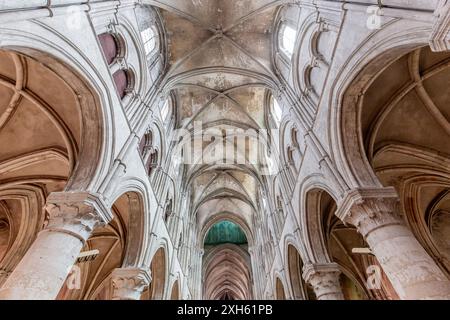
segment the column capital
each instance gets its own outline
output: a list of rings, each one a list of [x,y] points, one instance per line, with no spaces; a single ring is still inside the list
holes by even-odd
[[[343,296],[341,287],[339,279],[341,272],[339,265],[335,263],[329,263],[325,264],[308,264],[303,267],[303,278],[312,286],[317,297],[320,300],[328,299],[333,300],[342,300]]]
[[[383,226],[398,224],[404,224],[399,214],[399,199],[396,190],[392,187],[386,188],[355,189],[346,193],[343,199],[339,204],[335,215],[345,223],[353,224],[365,238],[372,231]]]
[[[59,192],[55,193],[51,193],[47,199],[45,208],[49,215],[49,223],[43,231],[50,231],[68,233],[78,238],[84,243],[88,238],[93,230],[98,226],[104,225],[110,222],[113,217],[111,212],[99,195],[86,192]]]
[[[151,278],[150,270],[138,268],[118,268],[113,271],[111,278],[112,283],[113,287],[113,300],[140,300],[143,291],[150,283],[152,279]]]

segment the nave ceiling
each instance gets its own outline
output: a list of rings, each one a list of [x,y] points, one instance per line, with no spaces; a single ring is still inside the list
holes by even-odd
[[[193,130],[194,124],[201,122],[204,128],[214,128],[221,139],[220,133],[236,129],[257,131],[267,128],[267,107],[269,94],[266,79],[275,79],[271,58],[272,51],[273,26],[279,2],[266,0],[252,1],[234,0],[230,1],[202,0],[190,1],[150,1],[150,4],[160,8],[166,28],[170,67],[166,78],[167,86],[175,98],[177,109],[177,123],[179,128]],[[194,157],[193,164],[188,165],[188,175],[186,179],[192,192],[192,206],[199,213],[198,220],[201,227],[211,215],[227,212],[237,214],[250,226],[257,207],[257,195],[260,182],[259,167],[250,165],[224,164],[229,157],[227,153],[226,159],[212,159],[206,164],[200,164],[200,157]],[[244,147],[236,146],[236,152],[243,154],[247,160],[252,141]],[[215,139],[210,142],[203,142],[203,149],[206,154]],[[235,143],[234,139],[227,134],[225,140]]]
[[[270,98],[268,83],[276,79],[272,62],[273,26],[280,1],[262,0],[255,1],[233,0],[220,1],[212,0],[194,0],[190,1],[149,1],[153,5],[160,8],[166,29],[169,60],[169,69],[166,79],[166,91],[170,91],[177,107],[177,128],[188,130],[196,135],[196,124],[201,123],[204,129],[211,130],[211,141],[203,141],[203,161],[196,153],[190,164],[186,165],[186,189],[190,190],[191,198],[191,214],[196,215],[197,226],[201,236],[207,232],[203,229],[211,227],[211,220],[231,219],[251,233],[261,201],[262,190],[265,177],[261,173],[261,166],[265,161],[266,150],[259,149],[256,140],[250,139],[241,144],[235,136],[236,130],[244,131],[251,130],[255,134],[270,127],[268,117]],[[220,277],[210,286],[227,289],[219,294],[233,298],[242,297],[227,281],[227,277]],[[235,274],[234,268],[241,263],[225,252],[216,254],[219,263],[221,256],[229,257],[231,262],[223,264],[222,274]],[[233,151],[211,156],[211,150],[217,144],[224,141],[233,146]],[[258,163],[250,163],[250,153],[257,148]],[[237,159],[245,159],[243,163]],[[238,277],[232,281],[240,281]]]

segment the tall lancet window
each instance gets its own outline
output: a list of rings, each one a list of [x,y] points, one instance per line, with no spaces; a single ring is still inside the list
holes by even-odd
[[[294,52],[295,45],[297,34],[296,30],[290,26],[286,25],[282,28],[281,43],[281,47],[285,54],[290,58],[291,58]]]

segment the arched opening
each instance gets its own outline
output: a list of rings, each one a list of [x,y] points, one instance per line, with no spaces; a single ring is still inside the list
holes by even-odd
[[[303,263],[299,253],[296,248],[292,245],[288,245],[288,268],[290,281],[293,293],[293,300],[317,300],[313,290],[310,286],[306,284],[302,277]]]
[[[109,33],[103,33],[98,36],[99,41],[105,58],[108,65],[111,65],[117,58],[119,54],[119,44],[117,38],[113,35]]]
[[[284,287],[282,282],[277,276],[276,281],[276,299],[279,300],[286,300],[286,296]]]
[[[173,284],[171,293],[170,300],[180,300],[179,288],[179,284],[178,280]]]
[[[450,147],[447,141],[450,136],[450,99],[448,91],[448,85],[450,81],[450,53],[446,52],[436,53],[431,51],[429,47],[422,47],[396,57],[390,64],[371,66],[377,72],[370,77],[370,82],[362,88],[357,113],[359,120],[358,136],[364,148],[363,156],[369,166],[368,170],[374,173],[384,187],[394,186],[399,194],[402,209],[406,221],[418,240],[448,277],[450,277],[450,236],[448,232],[450,225],[448,212],[450,208],[450,182],[449,175]]]
[[[87,261],[79,261],[76,263],[59,294],[57,299],[64,300],[111,300],[113,296],[113,289],[111,279],[111,275],[114,270],[123,266],[126,259],[128,264],[134,264],[139,258],[142,231],[140,223],[143,217],[143,207],[140,195],[134,192],[128,192],[119,197],[112,206],[112,211],[115,218],[106,226],[97,228],[88,240],[82,252],[90,252],[96,250],[99,252]],[[127,247],[134,250],[126,250]],[[128,253],[125,258],[126,251]]]
[[[166,254],[165,249],[161,246],[156,252],[152,260],[150,268],[151,272],[152,280],[149,286],[142,295],[142,300],[162,300],[164,297],[164,293],[166,281],[167,274],[166,269]]]
[[[325,191],[321,189],[313,189],[308,192],[306,197],[307,209],[307,213],[311,218],[309,227],[319,231],[314,239],[312,250],[316,253],[321,253],[320,259],[339,264],[341,271],[341,288],[345,299],[368,299],[370,293],[367,292],[366,287],[367,279],[369,275],[366,273],[368,257],[367,254],[356,253],[355,249],[365,249],[369,247],[354,227],[344,225],[335,214],[337,206],[333,198]]]
[[[155,169],[158,167],[159,155],[159,154],[158,150],[154,149],[150,154],[147,160],[146,169],[147,167],[147,174],[150,176],[154,170]]]

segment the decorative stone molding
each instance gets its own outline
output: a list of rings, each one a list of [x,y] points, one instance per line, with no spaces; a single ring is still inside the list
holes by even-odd
[[[439,4],[434,13],[434,15],[436,18],[430,38],[430,46],[433,51],[437,52],[450,50],[450,0],[440,0]]]
[[[84,243],[89,237],[92,231],[97,227],[109,223],[113,217],[111,212],[107,207],[99,195],[95,195],[87,192],[61,192],[49,194],[45,208],[49,214],[50,220],[43,232],[58,232],[67,233],[78,238]]]
[[[356,189],[348,192],[340,203],[335,214],[345,223],[353,224],[361,234],[365,237],[372,231],[380,227],[384,226],[404,223],[399,213],[399,200],[396,192],[394,188],[391,187],[387,188],[365,189]]]
[[[150,283],[152,279],[151,278],[150,270],[143,269],[137,268],[124,268],[122,269],[115,269],[112,274],[112,278],[111,279],[113,287],[113,300],[140,300],[143,291]]]
[[[312,285],[313,288],[316,295],[319,300],[343,300],[343,296],[342,289],[340,284],[339,277],[341,273],[339,266],[335,263],[331,263],[327,264],[309,264],[304,266],[303,271],[303,277],[305,281]]]

